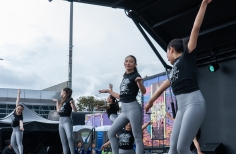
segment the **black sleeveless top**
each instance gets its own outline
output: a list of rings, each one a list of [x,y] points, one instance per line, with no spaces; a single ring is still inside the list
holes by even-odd
[[[70,117],[71,116],[72,108],[70,102],[70,101],[74,99],[72,98],[68,98],[63,104],[60,108],[59,113],[60,116],[63,117]]]
[[[17,116],[16,111],[14,111],[11,124],[12,127],[16,127],[19,126],[19,123],[21,119],[23,122],[23,115],[21,114],[22,115],[18,115]]]
[[[111,108],[106,110],[108,117],[109,118],[111,114],[116,114],[117,116],[117,109],[116,104],[112,103],[114,104],[109,104],[110,107]]]
[[[124,129],[123,129],[118,133],[119,141],[119,148],[124,150],[128,150],[133,149],[134,141],[134,137],[132,131],[128,131]]]
[[[194,91],[199,90],[197,76],[196,54],[195,50],[194,52],[188,53],[188,48],[186,48],[182,55],[176,59],[172,69],[170,73],[169,79],[173,90],[173,92],[176,96],[177,95],[194,92]]]

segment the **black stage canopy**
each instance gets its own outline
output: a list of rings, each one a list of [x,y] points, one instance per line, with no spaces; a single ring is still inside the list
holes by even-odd
[[[141,25],[158,44],[166,51],[168,43],[175,38],[188,38],[190,34],[192,27],[200,5],[201,5],[202,0],[74,0],[74,2],[91,4],[115,8],[124,9],[127,15],[132,18],[136,25],[141,32],[139,25]],[[203,65],[209,63],[211,56],[212,52],[216,54],[218,61],[236,57],[236,9],[235,11],[236,4],[236,0],[213,0],[208,7],[203,23],[198,41],[197,49],[197,57],[198,65]],[[154,51],[158,56],[158,51]],[[162,62],[165,68],[166,64]],[[161,61],[162,57],[158,57]]]

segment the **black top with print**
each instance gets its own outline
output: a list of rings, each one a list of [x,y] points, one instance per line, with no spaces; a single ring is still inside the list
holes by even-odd
[[[106,110],[108,117],[109,118],[111,114],[117,114],[117,109],[116,104],[112,103],[113,104],[109,104],[110,107],[111,108]]]
[[[19,126],[20,119],[21,120],[23,121],[23,117],[21,113],[21,115],[17,115],[16,112],[17,111],[14,111],[11,124],[12,127],[16,127]]]
[[[187,51],[189,51],[188,48],[186,48],[182,55],[176,59],[172,69],[170,73],[169,80],[170,80],[173,91],[174,94],[177,95],[194,92],[194,91],[199,90],[198,82],[197,77],[197,73],[196,56],[196,52],[194,51],[190,53]]]
[[[141,77],[139,73],[137,72],[131,72],[133,73],[125,74],[122,81],[122,82],[120,86],[120,101],[124,103],[129,103],[135,101],[136,101],[136,97],[138,93],[139,89],[139,88],[136,82],[135,83],[135,79],[138,77]]]
[[[124,129],[123,129],[118,133],[119,143],[119,148],[124,150],[128,150],[133,149],[134,141],[134,137],[132,131],[128,131]]]
[[[70,101],[74,99],[72,98],[68,98],[62,105],[60,108],[59,115],[62,117],[70,117],[71,116],[72,108],[70,102]]]

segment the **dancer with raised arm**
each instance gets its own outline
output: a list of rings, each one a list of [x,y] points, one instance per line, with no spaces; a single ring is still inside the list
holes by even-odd
[[[11,123],[13,131],[11,137],[11,145],[16,154],[23,154],[23,147],[22,143],[23,137],[23,133],[24,129],[23,124],[23,113],[24,107],[21,103],[20,105],[20,98],[21,90],[18,90],[18,92],[16,102],[16,109],[15,109],[13,114],[12,123]]]
[[[130,122],[133,129],[132,129],[135,140],[136,146],[136,153],[139,154],[143,154],[144,148],[143,149],[142,134],[142,128],[141,130],[142,122],[142,111],[141,107],[137,101],[136,102],[136,97],[138,93],[139,89],[144,95],[146,92],[146,90],[144,86],[143,87],[142,79],[138,72],[136,67],[137,65],[137,61],[135,57],[131,55],[130,55],[125,58],[125,60],[124,65],[126,70],[123,76],[123,79],[120,86],[120,94],[114,92],[108,89],[98,91],[101,93],[108,93],[114,97],[120,100],[122,112],[121,113],[114,122],[108,132],[108,136],[111,144],[113,154],[118,154],[119,152],[119,144],[116,135],[121,129],[125,127],[126,124]]]
[[[119,105],[117,99],[111,95],[109,95],[107,99],[107,101],[108,105],[106,106],[98,106],[98,108],[101,108],[106,109],[106,110],[108,117],[112,123],[113,123],[118,116],[117,112],[119,111]],[[111,92],[113,87],[112,84],[109,84],[109,90],[110,88]]]
[[[178,103],[178,110],[173,127],[172,133],[170,141],[170,147],[169,154],[191,154],[190,148],[189,148],[201,125],[204,119],[206,112],[206,108],[205,101],[200,90],[199,91],[197,76],[196,53],[197,52],[193,50],[196,48],[198,36],[207,7],[211,0],[203,0],[193,26],[190,37],[188,42],[183,39],[175,39],[170,42],[167,48],[167,57],[170,62],[173,66],[172,70],[170,73],[170,79],[164,82],[157,90],[149,101],[146,107],[146,113],[153,106],[153,102],[171,85],[176,98]]]
[[[54,102],[56,102],[57,113],[58,111],[60,116],[59,123],[59,132],[62,144],[64,154],[69,154],[69,150],[70,148],[70,153],[73,154],[75,154],[74,146],[73,131],[73,123],[71,117],[72,108],[74,112],[77,112],[77,110],[75,106],[73,98],[71,97],[72,95],[72,89],[68,88],[65,88],[61,90],[61,99],[60,103],[57,99],[53,99]],[[68,140],[69,145],[69,149],[68,149],[67,142]]]

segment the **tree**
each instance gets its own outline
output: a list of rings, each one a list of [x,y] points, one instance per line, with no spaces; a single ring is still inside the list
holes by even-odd
[[[105,109],[96,109],[97,105],[98,106],[102,106],[106,104],[104,100],[97,99],[93,96],[83,96],[79,97],[77,100],[76,98],[77,104],[76,102],[77,108],[80,111],[94,111],[95,109],[98,111],[102,111]]]

